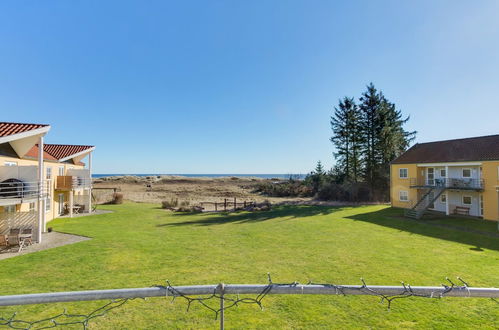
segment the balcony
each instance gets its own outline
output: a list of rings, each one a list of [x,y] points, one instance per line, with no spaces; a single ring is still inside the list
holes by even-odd
[[[39,198],[45,198],[50,191],[49,188],[50,182],[44,179],[41,183],[38,179],[37,166],[0,166],[0,205],[10,205],[36,201]]]
[[[67,191],[71,190],[80,189],[90,188],[91,186],[91,180],[89,177],[69,176],[58,176],[56,179],[56,185],[55,189],[59,190],[63,190]]]
[[[458,178],[442,178],[436,179],[414,178],[410,178],[410,188],[428,188],[443,187],[447,189],[464,190],[469,190],[482,191],[484,188],[484,179]]]

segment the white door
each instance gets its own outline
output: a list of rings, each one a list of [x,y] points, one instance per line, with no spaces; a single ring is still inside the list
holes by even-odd
[[[59,215],[63,215],[64,213],[64,194],[59,194],[58,198],[59,204],[59,209],[58,207]]]
[[[435,169],[433,168],[428,168],[427,171],[427,185],[434,185],[435,183]]]
[[[434,198],[434,193],[433,191],[429,193],[428,197],[428,201],[432,201]],[[430,209],[434,209],[435,207],[434,203],[432,202],[433,203],[429,204],[428,208]]]

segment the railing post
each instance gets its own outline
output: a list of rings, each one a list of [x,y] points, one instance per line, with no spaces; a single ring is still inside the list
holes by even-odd
[[[220,292],[220,311],[219,315],[220,321],[220,330],[224,330],[224,289],[224,284],[222,283],[220,283],[218,287]]]

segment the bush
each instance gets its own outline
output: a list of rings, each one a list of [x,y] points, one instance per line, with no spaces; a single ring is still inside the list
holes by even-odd
[[[170,201],[162,201],[162,208],[165,209],[172,209],[178,206],[178,199],[176,198],[171,198]]]
[[[203,208],[199,206],[180,206],[174,211],[177,212],[194,213],[199,213],[203,211]]]
[[[307,185],[302,181],[279,181],[277,182],[262,182],[256,185],[255,192],[258,192],[268,196],[277,197],[308,197],[313,196],[313,192],[311,187]]]
[[[112,204],[122,204],[123,202],[123,194],[121,193],[114,193],[113,196]]]

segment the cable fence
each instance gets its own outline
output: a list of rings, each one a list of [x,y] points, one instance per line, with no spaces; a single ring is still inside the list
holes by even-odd
[[[263,300],[267,295],[361,295],[376,296],[380,298],[380,302],[385,304],[389,310],[396,299],[419,298],[439,299],[447,297],[472,298],[490,298],[499,304],[499,288],[492,288],[472,287],[458,276],[456,283],[447,278],[445,283],[438,286],[412,286],[403,282],[398,286],[391,286],[369,285],[361,278],[361,285],[343,285],[327,283],[312,283],[302,284],[297,282],[285,283],[274,283],[268,274],[268,284],[225,284],[178,286],[174,286],[167,280],[165,284],[144,288],[136,288],[63,292],[0,296],[0,306],[9,306],[99,300],[110,300],[103,305],[86,314],[69,313],[65,310],[59,314],[33,321],[19,319],[16,312],[8,317],[0,315],[0,326],[5,328],[20,329],[44,329],[74,325],[78,325],[85,329],[89,326],[90,321],[102,316],[134,299],[156,297],[171,298],[172,303],[177,299],[185,300],[187,312],[193,304],[197,304],[213,312],[215,320],[219,321],[220,329],[224,329],[225,315],[225,310],[245,304],[253,304],[263,310]],[[256,295],[251,297],[247,295]]]

